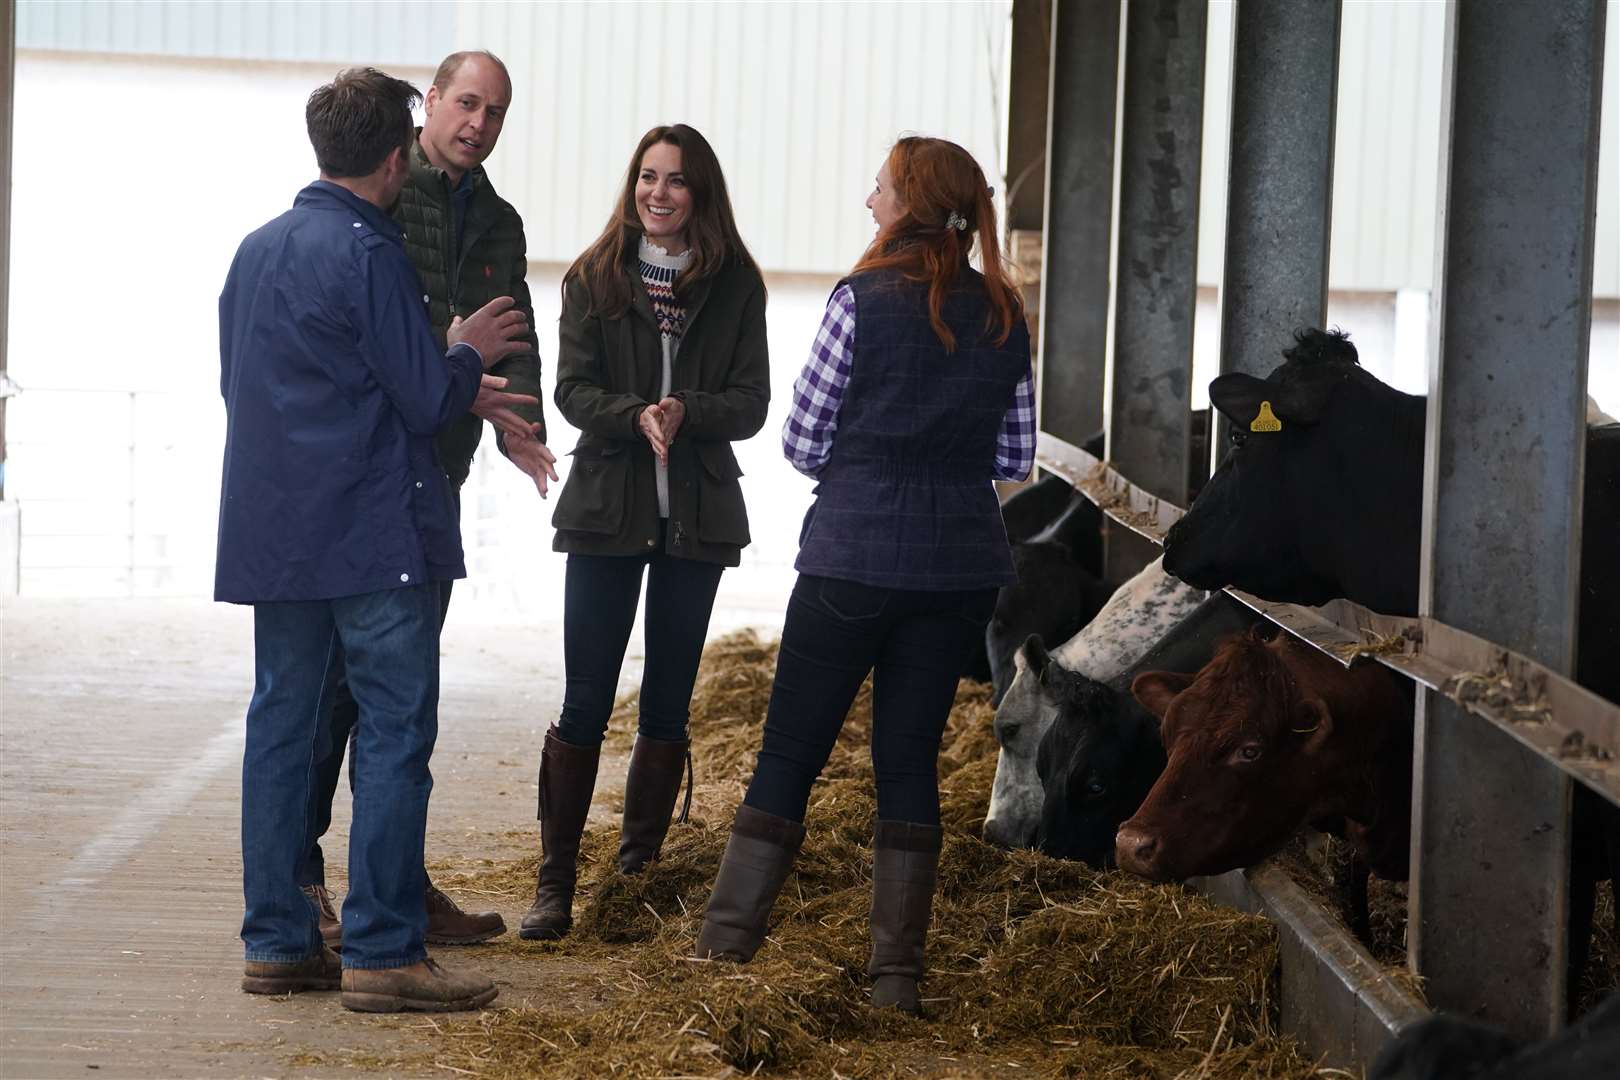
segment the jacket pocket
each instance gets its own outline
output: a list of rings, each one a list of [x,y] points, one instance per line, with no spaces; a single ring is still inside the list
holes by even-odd
[[[553,528],[561,530],[607,535],[618,535],[623,531],[628,509],[631,461],[622,444],[609,444],[597,446],[576,446],[573,462],[552,519]]]
[[[702,468],[699,478],[698,537],[704,543],[745,546],[751,542],[746,507],[739,479],[743,475],[728,442],[697,442],[696,447]]]

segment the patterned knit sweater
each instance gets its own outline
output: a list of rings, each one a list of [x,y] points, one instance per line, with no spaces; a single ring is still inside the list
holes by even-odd
[[[673,283],[692,261],[690,250],[673,257],[643,236],[640,241],[638,255],[639,271],[662,335],[662,373],[660,387],[660,399],[669,396],[672,390],[673,365],[685,327],[686,310],[676,297]],[[669,517],[669,505],[667,467],[655,461],[657,493],[660,517]]]

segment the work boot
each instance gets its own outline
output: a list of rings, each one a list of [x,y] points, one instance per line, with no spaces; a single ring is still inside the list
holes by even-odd
[[[769,915],[805,838],[804,825],[742,804],[738,810],[708,903],[694,950],[695,957],[745,963],[752,959],[766,936]]]
[[[503,917],[496,912],[467,913],[428,879],[426,888],[425,903],[428,921],[425,936],[427,943],[445,945],[468,945],[487,941],[504,933],[506,929]]]
[[[620,870],[626,874],[636,874],[657,857],[670,824],[685,765],[689,767],[689,740],[669,741],[638,735],[632,751],[626,784],[621,843],[618,858]]]
[[[319,931],[324,944],[330,949],[341,950],[341,922],[334,908],[331,891],[322,884],[309,884],[301,887],[304,893],[318,909]]]
[[[529,940],[556,940],[567,934],[572,926],[572,905],[577,878],[577,864],[580,841],[589,810],[600,758],[600,746],[580,747],[561,740],[554,724],[545,736],[539,773],[539,817],[541,825],[542,857],[537,876],[537,888],[533,904],[521,921],[519,937]]]
[[[420,963],[400,968],[370,969],[347,968],[341,972],[342,1005],[349,1010],[371,1013],[464,1011],[480,1008],[497,997],[498,991],[490,979],[474,972],[448,970],[429,957]]]
[[[342,963],[335,952],[323,945],[318,953],[298,962],[282,963],[249,960],[245,962],[242,991],[252,994],[287,994],[308,991],[330,991],[339,989]]]
[[[875,829],[871,917],[872,952],[868,971],[873,980],[872,1003],[875,1008],[893,1007],[912,1015],[920,1014],[918,983],[924,972],[924,944],[930,921],[942,840],[941,827],[880,820]]]

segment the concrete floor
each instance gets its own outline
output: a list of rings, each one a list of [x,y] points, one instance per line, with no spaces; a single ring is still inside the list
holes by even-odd
[[[345,1012],[332,993],[263,999],[241,994],[239,776],[244,711],[252,686],[251,613],[241,608],[182,600],[77,600],[12,598],[0,603],[0,1077],[332,1075],[335,1063],[369,1051],[393,1053],[425,1040],[420,1019],[373,1018]],[[475,608],[452,614],[443,645],[441,724],[427,842],[428,859],[510,858],[536,846],[535,770],[542,731],[557,713],[562,687],[560,623],[480,622]],[[565,964],[510,949],[439,950],[440,959],[475,963],[499,981],[502,1004],[552,1002],[570,983]],[[624,759],[604,759],[596,814],[606,814],[622,790]],[[341,798],[329,857],[341,865],[349,814]],[[522,911],[502,910],[510,926]]]

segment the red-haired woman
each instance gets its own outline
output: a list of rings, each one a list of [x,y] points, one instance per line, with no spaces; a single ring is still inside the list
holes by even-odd
[[[697,943],[696,954],[746,962],[762,942],[769,913],[803,839],[807,800],[862,681],[874,674],[872,752],[878,799],[871,914],[873,1003],[915,1012],[941,841],[936,756],[963,662],[982,637],[998,587],[1016,580],[993,480],[1024,478],[1033,460],[1034,424],[1029,341],[1019,297],[1003,270],[989,188],[977,164],[961,146],[935,138],[903,138],[890,151],[867,203],[880,229],[871,246],[831,297],[783,433],[785,453],[797,469],[818,479],[817,498],[806,518],[757,768],[735,821]],[[982,273],[968,263],[976,241]]]
[[[624,873],[637,873],[660,852],[687,759],[689,703],[722,568],[736,565],[751,536],[731,442],[754,436],[766,419],[769,385],[764,282],[737,229],[722,171],[709,143],[693,128],[678,124],[648,130],[631,158],[618,204],[601,236],[571,265],[564,278],[555,400],[564,417],[582,432],[553,519],[556,550],[567,553],[564,624],[565,694],[560,717],[545,736],[539,773],[539,809],[543,850],[534,903],[520,925],[523,939],[556,939],[570,930],[578,851],[595,784],[599,756],[645,573],[645,664],[640,693],[638,734],[629,764],[619,862]]]

